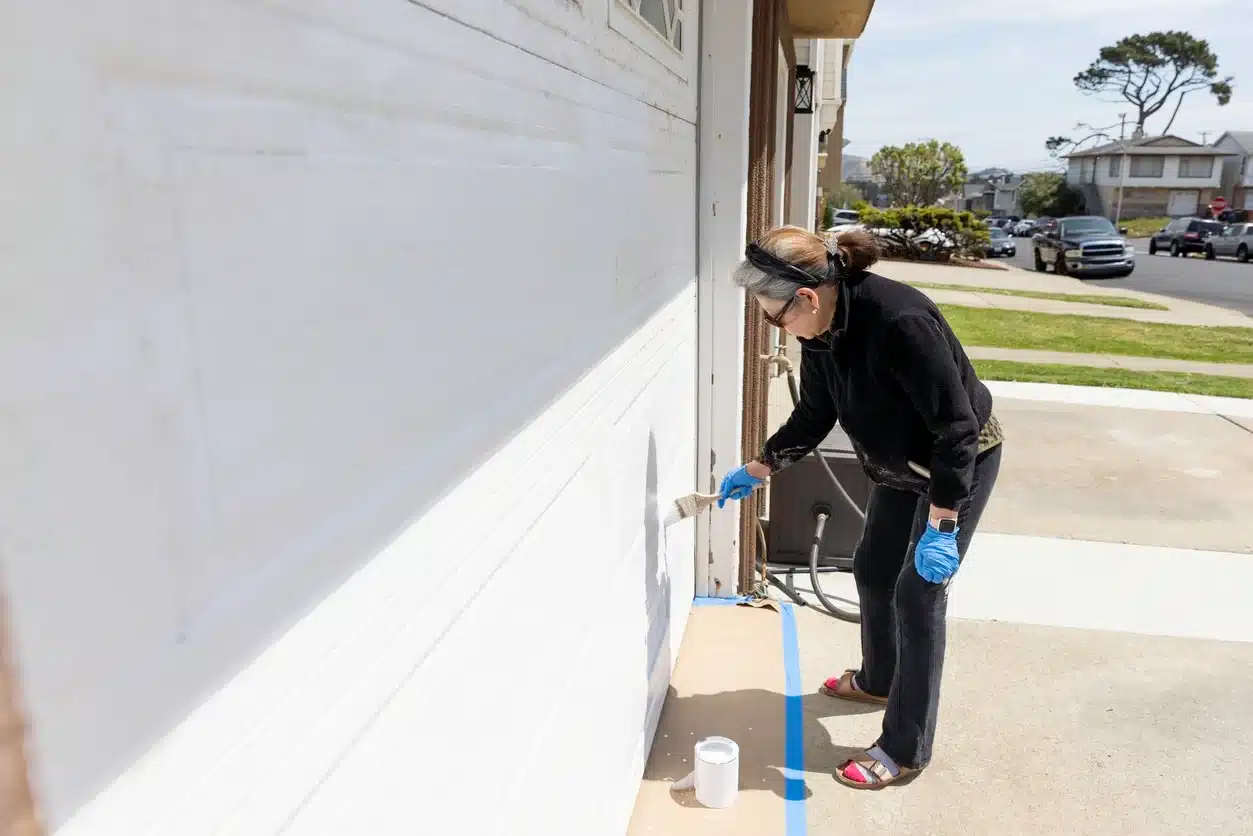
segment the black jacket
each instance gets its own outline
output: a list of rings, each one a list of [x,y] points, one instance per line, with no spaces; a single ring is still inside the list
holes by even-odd
[[[928,495],[934,506],[959,509],[969,494],[980,434],[992,413],[992,397],[986,386],[980,382],[960,343],[934,303],[917,289],[870,272],[842,281],[831,331],[817,339],[802,339],[800,403],[785,424],[766,442],[761,460],[775,471],[803,457],[825,439],[838,419],[868,475],[875,483]],[[930,482],[909,467],[910,461],[931,471]]]

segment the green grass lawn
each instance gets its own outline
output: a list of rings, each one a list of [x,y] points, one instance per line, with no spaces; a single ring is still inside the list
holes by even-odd
[[[1119,222],[1119,226],[1128,229],[1127,238],[1146,238],[1162,229],[1172,220],[1166,216],[1156,218],[1138,218]]]
[[[999,288],[981,287],[922,282],[909,282],[913,286],[923,289],[952,290],[988,294],[1052,300],[1128,308],[1159,310],[1169,310],[1168,306],[1132,297],[1085,294],[1075,294]]]
[[[1150,323],[1122,319],[942,305],[942,312],[964,345],[1153,357],[1212,362],[1253,363],[1253,329],[1234,326],[1213,327]]]
[[[1171,372],[1139,371],[1132,370],[1051,364],[1038,364],[999,360],[974,360],[973,363],[981,379],[1032,382],[1150,390],[1253,399],[1253,379]]]

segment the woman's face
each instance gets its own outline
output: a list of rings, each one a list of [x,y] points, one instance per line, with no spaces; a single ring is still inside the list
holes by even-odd
[[[835,297],[831,295],[831,301],[824,301],[825,294],[820,294],[811,288],[800,288],[790,301],[782,302],[761,297],[756,297],[768,323],[785,330],[790,334],[799,338],[815,338],[829,329],[833,314],[829,307]]]

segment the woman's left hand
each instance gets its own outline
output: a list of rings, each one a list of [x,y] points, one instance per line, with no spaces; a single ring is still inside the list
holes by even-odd
[[[957,539],[957,528],[951,533],[941,532],[929,522],[915,549],[914,560],[917,572],[926,581],[937,584],[944,582],[956,572],[960,561]]]

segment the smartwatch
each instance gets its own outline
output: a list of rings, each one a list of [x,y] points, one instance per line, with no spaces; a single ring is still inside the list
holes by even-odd
[[[938,521],[937,530],[942,533],[951,534],[955,532],[957,528],[957,520],[952,518],[943,518]]]

